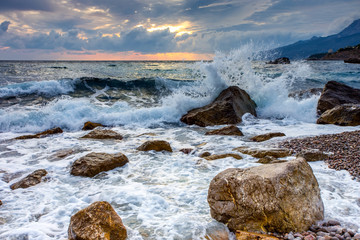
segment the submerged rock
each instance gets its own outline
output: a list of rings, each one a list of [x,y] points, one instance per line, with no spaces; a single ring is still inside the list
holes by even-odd
[[[17,137],[14,139],[30,139],[37,138],[46,137],[50,135],[56,134],[63,133],[63,130],[61,128],[57,127],[57,128],[50,129],[33,135],[26,135]]]
[[[227,126],[223,128],[218,129],[206,132],[205,135],[221,135],[238,136],[243,136],[243,134],[239,128],[233,125],[229,126]]]
[[[112,130],[100,129],[94,129],[94,130],[82,137],[81,138],[99,139],[110,139],[121,140],[123,139],[122,135]]]
[[[189,154],[194,150],[191,148],[182,148],[184,149],[180,149],[179,151],[184,153],[185,154]]]
[[[17,182],[11,185],[10,188],[13,190],[20,188],[27,188],[35,185],[40,183],[43,177],[47,175],[47,171],[44,169],[39,169],[28,175],[24,178]]]
[[[172,152],[172,149],[169,143],[165,141],[161,140],[154,140],[150,141],[147,141],[137,148],[137,150],[142,151],[152,151],[150,150],[159,151],[165,151]]]
[[[68,236],[69,240],[125,240],[127,237],[127,231],[120,217],[108,202],[102,201],[104,202],[95,202],[86,208],[79,211],[71,217],[70,224],[68,230]]]
[[[280,158],[290,156],[292,153],[292,151],[288,149],[282,148],[261,149],[256,148],[241,147],[233,149],[234,151],[238,151],[244,154],[250,155],[256,158],[263,158],[269,156],[277,158]]]
[[[275,137],[279,137],[286,136],[284,133],[278,132],[274,132],[276,133],[269,133],[255,136],[251,138],[252,141],[259,142],[266,141],[270,139]]]
[[[360,104],[360,89],[356,89],[341,83],[334,81],[329,81],[325,86],[319,99],[317,107],[317,111],[319,115],[320,115],[326,111],[331,109],[335,107],[336,106],[344,104]]]
[[[328,159],[329,155],[328,155],[323,152],[318,150],[313,149],[311,150],[304,150],[295,155],[298,157],[301,157],[305,159],[308,162],[318,161],[322,161]]]
[[[360,104],[343,104],[326,111],[321,115],[317,121],[317,124],[332,124],[344,126],[355,126],[360,125]]]
[[[187,124],[192,125],[194,124],[203,127],[208,126],[230,124],[236,124],[242,122],[242,116],[246,113],[250,113],[256,117],[256,110],[255,112],[256,104],[245,91],[236,86],[231,86],[221,92],[219,96],[211,103],[203,107],[191,110],[186,114],[182,116],[181,121]]]
[[[91,130],[96,129],[94,128],[101,126],[99,127],[104,127],[103,125],[99,123],[95,123],[88,121],[86,122],[85,122],[83,127],[82,130]]]
[[[324,208],[320,193],[318,183],[313,173],[311,168],[304,159],[299,158],[295,160],[282,163],[265,165],[243,169],[231,168],[220,173],[211,181],[208,193],[208,202],[210,206],[211,216],[218,221],[225,223],[233,231],[240,230],[285,233],[292,231],[297,232],[306,231],[311,225],[324,218]]]
[[[290,59],[286,57],[281,57],[279,58],[278,58],[273,61],[270,61],[266,63],[268,64],[290,64]]]
[[[240,155],[231,153],[226,153],[228,154],[215,154],[203,157],[204,158],[209,161],[225,158],[230,157],[237,159],[237,160],[241,160],[243,158]]]
[[[83,157],[78,159],[72,164],[71,171],[71,175],[77,176],[92,177],[98,174],[98,173],[111,170],[117,167],[120,167],[124,165],[129,162],[127,157],[121,153],[112,154],[104,153],[96,153],[92,152]]]

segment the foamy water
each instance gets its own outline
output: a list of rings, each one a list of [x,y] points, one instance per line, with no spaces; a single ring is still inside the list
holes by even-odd
[[[216,154],[233,153],[232,148],[243,146],[261,146],[265,144],[249,142],[249,137],[262,133],[280,131],[287,136],[271,140],[267,144],[290,138],[359,130],[359,127],[342,127],[330,125],[315,125],[317,96],[297,101],[287,96],[290,92],[311,87],[319,87],[329,80],[326,76],[345,75],[344,81],[355,86],[360,80],[353,72],[360,72],[359,68],[337,63],[326,63],[296,62],[287,66],[270,66],[260,62],[249,61],[255,56],[247,48],[225,54],[218,54],[213,63],[117,63],[116,67],[109,68],[107,63],[97,63],[87,73],[82,64],[59,63],[55,66],[66,65],[67,69],[44,70],[46,79],[35,78],[32,82],[24,69],[24,81],[17,81],[20,77],[8,76],[7,85],[3,82],[0,88],[1,101],[7,101],[0,110],[0,198],[2,202],[0,220],[0,239],[66,239],[70,217],[79,210],[96,201],[108,201],[121,217],[128,231],[129,239],[203,239],[207,228],[225,227],[211,218],[207,198],[209,184],[213,177],[221,171],[231,167],[245,168],[258,165],[255,158],[242,154],[243,161],[231,158],[209,161],[197,157],[199,153],[206,151]],[[187,126],[179,122],[180,117],[190,109],[210,103],[220,91],[230,85],[236,85],[246,90],[257,104],[258,118],[246,114],[238,126],[246,136],[240,137],[203,135],[208,130],[220,127],[207,127]],[[348,172],[329,169],[321,162],[310,163],[319,183],[324,204],[326,220],[336,219],[357,232],[360,227],[360,183],[352,179]],[[130,161],[123,167],[99,174],[93,178],[70,176],[70,168],[73,161],[91,152],[124,153]],[[80,131],[84,122],[89,120],[101,123],[122,134],[125,139],[101,141],[78,139],[88,132]],[[11,190],[10,185],[33,171],[43,168],[48,171],[46,181],[26,189]],[[173,148],[174,153],[140,152],[136,150],[145,140],[167,140]],[[13,141],[14,137],[56,127],[64,128],[64,133],[45,138]],[[54,154],[65,149],[75,149],[75,153],[63,159],[54,158]],[[107,77],[103,79],[83,81],[79,78],[93,73],[98,69],[96,77]],[[194,148],[193,154],[187,155],[178,151],[182,148]],[[146,76],[145,80],[133,73],[140,69]],[[331,64],[337,67],[335,71],[324,74]],[[51,77],[64,76],[61,80]],[[131,76],[125,80],[120,76],[126,76]],[[80,74],[68,76],[71,72]]]

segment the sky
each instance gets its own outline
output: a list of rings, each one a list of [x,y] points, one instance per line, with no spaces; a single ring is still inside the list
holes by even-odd
[[[260,48],[270,48],[277,47],[316,36],[326,36],[337,33],[360,17],[360,0],[0,0],[0,60],[205,60],[212,59],[217,51],[227,52],[249,42]]]

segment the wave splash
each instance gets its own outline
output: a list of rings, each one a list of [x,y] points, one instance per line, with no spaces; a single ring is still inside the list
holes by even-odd
[[[57,126],[70,130],[79,130],[85,121],[95,121],[109,126],[120,125],[131,125],[152,126],[160,124],[172,123],[179,124],[179,120],[188,110],[206,105],[216,98],[221,91],[229,86],[235,85],[247,91],[258,106],[257,110],[259,118],[278,118],[309,122],[314,122],[316,118],[316,104],[318,96],[300,100],[288,97],[289,92],[304,84],[311,73],[311,67],[306,62],[296,62],[289,65],[271,66],[257,60],[259,56],[254,50],[254,45],[250,44],[228,53],[217,53],[213,62],[204,62],[194,63],[193,70],[196,81],[179,81],[161,78],[141,79],[126,82],[113,79],[83,78],[75,80],[65,79],[57,81],[37,82],[20,84],[0,88],[0,98],[33,94],[53,97],[61,95],[44,106],[27,110],[15,108],[10,111],[0,110],[0,131],[28,131],[33,132],[43,130]],[[116,99],[110,104],[98,100],[100,95]],[[127,91],[126,98],[112,96],[111,93],[118,93],[122,91]],[[132,104],[133,101],[145,101],[142,97],[147,98],[147,106]],[[132,94],[133,92],[140,90],[140,94]]]

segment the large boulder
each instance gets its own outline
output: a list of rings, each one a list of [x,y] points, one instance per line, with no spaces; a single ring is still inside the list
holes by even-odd
[[[209,131],[204,134],[207,135],[220,135],[237,136],[243,136],[243,134],[239,128],[233,125],[231,125],[218,129]]]
[[[72,164],[71,170],[71,174],[75,176],[93,177],[94,176],[101,172],[111,170],[117,167],[120,167],[128,163],[128,158],[124,154],[120,153],[113,154],[103,153],[99,153],[91,152],[85,156],[78,159]]]
[[[343,104],[326,111],[321,115],[317,121],[317,124],[332,124],[344,126],[355,126],[360,125],[360,104]]]
[[[95,202],[86,208],[79,211],[71,217],[70,224],[68,230],[68,240],[124,240],[127,238],[127,232],[125,226],[124,226],[120,217],[108,202],[102,201],[104,202]]]
[[[316,222],[323,219],[324,215],[324,207],[320,194],[320,190],[316,179],[311,168],[304,159],[299,158],[292,161],[258,166],[245,169],[230,168],[220,173],[211,181],[208,193],[208,202],[210,206],[211,216],[218,221],[226,223],[230,230],[258,231],[269,232],[287,233],[291,231],[296,232],[306,231],[312,225]]]
[[[325,86],[319,99],[317,107],[317,111],[319,115],[320,115],[326,111],[331,109],[335,107],[336,106],[343,104],[360,104],[360,89],[356,89],[335,81],[329,81]]]
[[[47,136],[56,134],[63,133],[63,130],[61,128],[57,127],[57,128],[50,129],[33,135],[27,135],[16,137],[15,139],[19,140],[20,139],[29,139],[38,138],[47,137]]]
[[[15,183],[10,186],[11,189],[14,190],[20,188],[26,188],[39,184],[42,180],[43,177],[47,175],[47,171],[44,169],[39,169],[26,176],[26,177]]]
[[[123,139],[122,135],[112,130],[102,129],[94,129],[94,130],[80,138],[98,139],[110,139],[121,140]]]
[[[246,113],[250,113],[256,117],[256,110],[255,112],[256,104],[245,91],[236,86],[231,86],[221,92],[219,96],[211,103],[203,107],[191,110],[186,114],[182,116],[181,121],[187,124],[192,125],[194,124],[203,127],[208,126],[230,124],[236,124],[242,122],[242,116]]]
[[[165,141],[161,140],[153,140],[151,141],[147,141],[137,148],[137,150],[142,151],[165,151],[172,152],[172,149],[169,143]]]

